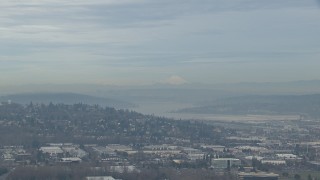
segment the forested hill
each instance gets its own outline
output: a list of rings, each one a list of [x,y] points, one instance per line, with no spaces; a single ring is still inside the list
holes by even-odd
[[[202,106],[180,110],[179,112],[190,113],[199,113],[222,114],[290,114],[303,115],[308,116],[314,118],[320,118],[320,94],[315,94],[311,95],[279,95],[257,96],[246,96],[227,98],[221,99],[211,102],[209,102]]]
[[[110,98],[105,98],[86,95],[74,93],[28,93],[24,94],[16,94],[4,96],[0,97],[1,102],[2,101],[6,101],[10,100],[17,103],[24,104],[29,104],[30,102],[42,104],[41,103],[47,104],[52,103],[56,104],[59,103],[68,104],[72,104],[81,103],[94,105],[95,104],[106,106],[113,107],[121,109],[126,109],[134,106],[134,104],[127,102]]]
[[[58,104],[35,104],[31,103],[25,106],[24,105],[3,103],[0,107],[0,141],[4,144],[17,144],[28,145],[49,142],[75,142],[80,144],[89,143],[107,144],[112,143],[170,143],[171,139],[182,139],[186,138],[194,142],[203,141],[217,141],[220,135],[215,132],[213,126],[206,125],[200,122],[180,121],[176,121],[161,117],[146,115],[126,110],[117,110],[113,108],[103,107],[98,105],[76,104],[72,105]]]

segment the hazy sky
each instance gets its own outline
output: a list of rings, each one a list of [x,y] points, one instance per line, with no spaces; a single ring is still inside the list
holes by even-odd
[[[51,83],[59,84],[72,83],[125,84],[149,84],[163,82],[178,83],[193,82],[210,83],[233,82],[263,82],[320,79],[320,4],[315,0],[0,0],[0,81],[2,85],[11,84],[32,84]]]

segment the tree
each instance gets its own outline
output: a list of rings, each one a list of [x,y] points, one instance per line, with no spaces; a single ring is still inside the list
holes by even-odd
[[[284,172],[283,171],[282,176],[287,177],[289,177],[289,173],[288,172]]]
[[[301,179],[301,176],[299,174],[295,174],[294,177],[294,179],[299,180]]]

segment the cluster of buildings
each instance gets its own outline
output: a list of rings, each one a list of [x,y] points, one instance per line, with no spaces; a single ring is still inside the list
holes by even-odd
[[[22,165],[26,164],[30,164],[31,160],[31,153],[26,151],[23,146],[3,146],[0,150],[1,157],[0,160],[2,165],[7,166],[11,166],[17,164]]]
[[[45,159],[46,160],[54,162],[71,163],[81,163],[83,157],[87,156],[87,152],[80,148],[79,145],[78,145],[71,143],[50,143],[45,146],[39,148],[39,152]]]

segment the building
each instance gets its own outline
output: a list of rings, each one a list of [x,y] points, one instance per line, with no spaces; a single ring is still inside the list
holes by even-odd
[[[86,180],[117,180],[111,176],[93,176],[91,177],[86,177]]]
[[[226,147],[225,146],[217,145],[202,145],[201,148],[206,149],[210,149],[215,152],[221,152],[225,151]]]
[[[42,147],[39,149],[42,153],[52,155],[50,156],[61,154],[63,154],[63,150],[59,147]]]
[[[61,158],[61,162],[68,163],[81,163],[82,161],[80,158],[76,157],[72,157],[68,158]]]
[[[237,167],[241,165],[241,161],[239,159],[233,158],[221,158],[217,159],[212,159],[211,163],[213,168],[218,169],[225,169],[235,167]]]
[[[262,165],[263,164],[278,165],[286,165],[286,161],[284,160],[261,160]]]
[[[293,154],[276,154],[277,157],[285,160],[290,159],[288,160],[293,159],[297,159],[297,156]]]
[[[241,180],[277,180],[279,179],[279,175],[277,174],[272,173],[258,172],[257,173],[253,172],[248,173],[244,172],[240,172],[239,174],[238,172],[238,179]]]
[[[189,154],[188,153],[187,158],[192,161],[201,160],[205,159],[205,154],[203,153],[191,153],[193,154]]]
[[[116,144],[108,144],[110,145],[106,146],[107,151],[112,152],[117,152],[115,151],[123,152],[132,151],[132,148],[128,146],[124,145]]]
[[[246,160],[250,160],[257,159],[255,160],[262,161],[260,160],[264,159],[264,157],[258,156],[246,156],[245,158]]]

